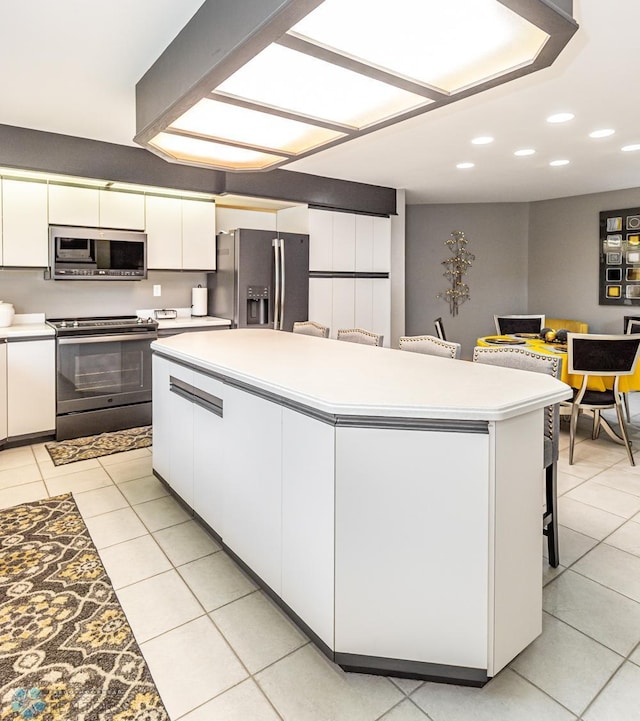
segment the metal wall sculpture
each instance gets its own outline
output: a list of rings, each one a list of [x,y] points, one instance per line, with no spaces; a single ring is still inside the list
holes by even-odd
[[[463,277],[467,272],[476,257],[467,250],[468,241],[463,231],[452,231],[450,237],[445,243],[453,256],[441,262],[447,269],[443,275],[451,282],[451,287],[436,296],[448,302],[451,315],[455,317],[458,313],[460,305],[470,299],[469,286],[463,282]]]

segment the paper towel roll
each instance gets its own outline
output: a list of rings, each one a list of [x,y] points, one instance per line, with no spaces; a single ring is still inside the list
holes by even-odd
[[[207,316],[207,307],[208,289],[199,286],[192,289],[192,297],[191,316]]]

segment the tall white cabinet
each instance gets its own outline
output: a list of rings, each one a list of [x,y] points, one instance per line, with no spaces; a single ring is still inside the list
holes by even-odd
[[[310,263],[309,318],[331,327],[331,337],[336,337],[338,328],[360,327],[384,335],[384,345],[389,347],[390,333],[390,280],[388,276],[390,268],[391,223],[389,218],[358,215],[333,211],[309,209]]]

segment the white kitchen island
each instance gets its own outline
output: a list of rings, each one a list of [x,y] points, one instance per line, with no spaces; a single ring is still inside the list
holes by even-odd
[[[541,633],[543,407],[569,397],[569,388],[550,376],[270,330],[224,330],[213,333],[190,333],[153,342],[153,470],[221,540],[223,544],[334,661],[346,669],[482,685]]]

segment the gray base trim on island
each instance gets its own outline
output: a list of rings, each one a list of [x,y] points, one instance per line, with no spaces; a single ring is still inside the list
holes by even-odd
[[[481,669],[407,660],[342,653],[333,653],[332,660],[345,671],[378,675],[383,675],[468,686],[475,687],[482,687],[490,680],[485,669]]]
[[[165,487],[168,491],[219,544],[222,548],[233,560],[269,597],[298,627],[328,659],[340,666],[344,671],[367,674],[391,676],[474,687],[483,687],[489,680],[486,669],[471,668],[408,660],[369,656],[336,652],[309,627],[299,615],[295,613],[271,587],[242,560],[224,541],[220,534],[213,528],[181,498],[162,476],[153,468],[152,473]]]
[[[443,432],[489,434],[489,422],[484,420],[445,419],[375,416],[337,414],[327,413],[277,394],[267,391],[218,373],[206,370],[200,366],[178,359],[154,349],[153,353],[183,367],[193,370],[233,387],[332,426],[358,428],[370,428]]]

